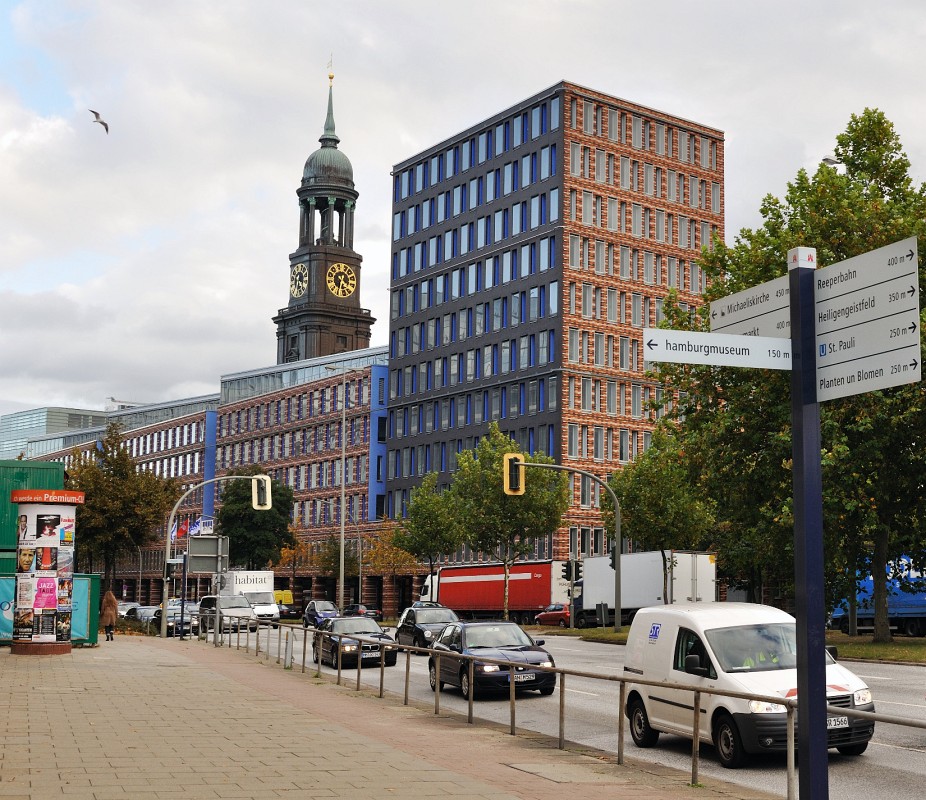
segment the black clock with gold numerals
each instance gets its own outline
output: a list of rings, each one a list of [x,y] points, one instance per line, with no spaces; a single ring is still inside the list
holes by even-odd
[[[326,283],[329,291],[337,297],[341,298],[345,298],[349,296],[355,291],[357,284],[357,280],[356,275],[352,267],[344,263],[337,262],[331,264],[328,269],[326,275]]]
[[[291,272],[290,288],[291,294],[294,298],[300,297],[306,292],[308,285],[308,269],[305,263],[300,263],[293,266]]]

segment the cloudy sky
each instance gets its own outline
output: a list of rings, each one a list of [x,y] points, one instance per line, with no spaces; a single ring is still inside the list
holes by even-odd
[[[0,4],[0,414],[45,405],[103,408],[109,398],[152,402],[216,392],[220,375],[275,363],[275,313],[288,299],[288,254],[297,247],[298,215],[295,195],[306,157],[317,148],[326,115],[328,58],[334,56],[336,129],[354,169],[359,198],[355,247],[364,257],[361,301],[378,319],[372,344],[386,344],[391,168],[394,163],[563,79],[725,130],[727,239],[759,223],[758,206],[767,192],[780,196],[799,168],[815,169],[853,113],[877,106],[893,121],[912,162],[915,181],[926,181],[926,6],[919,0],[775,0],[663,0],[654,3],[622,0],[345,0],[329,3],[294,0],[122,0],[6,0]],[[89,108],[99,110],[111,132],[93,123]]]

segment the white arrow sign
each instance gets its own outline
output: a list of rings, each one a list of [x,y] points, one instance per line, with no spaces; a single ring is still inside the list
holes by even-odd
[[[729,366],[791,370],[790,340],[780,338],[682,331],[665,329],[643,329],[644,360],[666,362],[722,366]]]
[[[710,304],[710,323],[712,332],[758,336],[790,338],[789,278],[785,275],[754,287],[725,297]]]
[[[917,239],[912,237],[818,270],[815,277],[817,400],[822,401],[919,381],[921,377]]]

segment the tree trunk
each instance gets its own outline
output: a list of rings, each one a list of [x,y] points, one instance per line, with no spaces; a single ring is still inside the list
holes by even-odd
[[[874,549],[871,567],[873,586],[874,616],[874,628],[873,643],[890,643],[892,639],[889,624],[887,608],[887,562],[888,540],[889,533],[886,527],[880,525],[874,538]]]

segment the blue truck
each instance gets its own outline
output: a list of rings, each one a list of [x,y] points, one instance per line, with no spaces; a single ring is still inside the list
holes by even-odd
[[[912,568],[909,557],[904,556],[888,565],[888,619],[891,630],[911,636],[926,636],[926,578],[918,571]],[[857,596],[857,629],[861,631],[874,629],[873,581],[870,575],[860,581]],[[849,621],[848,604],[844,599],[834,610],[831,620],[831,627],[849,633]]]

